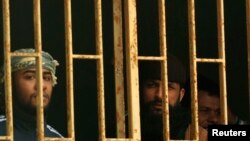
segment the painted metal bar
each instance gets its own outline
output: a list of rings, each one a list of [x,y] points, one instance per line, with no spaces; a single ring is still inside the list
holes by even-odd
[[[219,78],[220,84],[220,104],[222,116],[221,117],[221,121],[223,124],[227,124],[228,122],[227,115],[228,117],[227,110],[227,98],[226,81],[226,66],[225,49],[225,41],[224,24],[224,7],[223,0],[217,0],[217,19],[218,37],[218,43],[219,59],[220,57],[223,61],[219,65],[219,74],[220,80]]]
[[[101,141],[105,140],[106,136],[105,129],[105,106],[104,87],[104,75],[103,56],[103,46],[102,35],[103,37],[102,30],[102,12],[101,0],[95,0],[95,19],[96,39],[96,43],[97,55],[101,56],[100,57],[97,61],[97,76],[98,100],[98,108],[99,134],[99,140]]]
[[[224,60],[222,59],[218,59],[204,58],[196,58],[196,62],[210,63],[224,63]]]
[[[190,78],[191,84],[190,82],[191,90],[191,102],[192,118],[191,129],[195,130],[192,132],[191,139],[199,140],[198,120],[198,116],[197,91],[197,72],[196,53],[196,38],[195,19],[195,4],[194,0],[188,0],[188,19],[189,37],[189,44],[190,70]]]
[[[164,141],[169,141],[170,139],[170,134],[169,117],[169,113],[168,90],[168,81],[167,62],[167,50],[166,37],[167,39],[166,30],[166,23],[165,4],[165,0],[159,0],[158,3],[159,21],[159,28],[160,46],[160,52],[161,58],[159,59],[163,59],[161,62],[161,77],[163,89],[162,91],[164,92],[163,97],[163,103],[164,101],[163,110],[163,135]]]
[[[138,61],[137,57],[138,55],[137,48],[138,44],[137,39],[137,28],[136,7],[136,0],[125,0],[124,3],[125,24],[125,30],[126,50],[126,61],[127,71],[128,101],[128,113],[129,133],[129,137],[136,140],[141,140],[140,123],[140,117],[139,112],[140,114],[139,99],[139,87],[138,82],[139,84],[138,75]]]
[[[159,60],[160,61],[165,59],[167,59],[161,56],[138,56],[138,60]]]
[[[75,59],[99,59],[103,56],[99,55],[88,55],[76,54],[72,54],[72,57]]]
[[[2,1],[3,23],[3,37],[4,43],[3,41],[4,51],[4,61],[5,67],[4,71],[5,77],[5,111],[7,120],[6,121],[6,126],[7,134],[5,137],[1,136],[0,139],[8,139],[9,141],[13,141],[13,116],[12,97],[12,93],[11,72],[11,51],[10,24],[10,9],[9,0],[4,0]]]
[[[43,102],[43,98],[42,79],[42,43],[41,38],[42,40],[41,25],[41,9],[40,0],[34,0],[33,3],[33,13],[34,23],[34,39],[36,52],[40,54],[36,58],[36,70],[37,74],[36,74],[38,79],[36,79],[37,81],[37,88],[38,92],[37,101],[37,137],[38,141],[43,141],[44,139],[44,113]]]
[[[68,136],[70,139],[70,141],[75,141],[75,135],[74,116],[74,87],[73,68],[73,55],[72,47],[73,49],[72,29],[71,4],[71,0],[64,0],[64,7],[65,11],[64,16],[65,14],[65,36],[66,54],[66,71],[67,97],[67,122]]]
[[[115,80],[115,84],[116,104],[116,111],[117,131],[116,129],[117,137],[120,138],[125,138],[126,134],[125,119],[125,111],[124,88],[124,81],[123,70],[124,72],[123,63],[123,34],[122,25],[123,27],[122,21],[123,23],[122,16],[122,4],[121,0],[113,0],[113,15],[114,35],[114,66],[115,72],[114,70]]]

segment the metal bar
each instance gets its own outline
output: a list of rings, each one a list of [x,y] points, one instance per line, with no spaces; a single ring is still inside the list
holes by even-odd
[[[225,49],[225,41],[224,24],[224,9],[223,0],[217,0],[217,17],[218,37],[218,43],[219,59],[220,57],[223,61],[219,65],[220,89],[220,104],[222,116],[221,115],[221,120],[223,124],[227,124],[228,122],[227,115],[227,99],[226,82],[226,66]]]
[[[97,61],[97,76],[98,100],[98,109],[99,133],[99,140],[101,141],[105,140],[106,136],[105,129],[105,106],[104,87],[104,77],[103,58],[103,50],[102,31],[102,17],[101,0],[95,0],[95,21],[96,37],[96,41],[97,55],[101,56],[100,57]]]
[[[123,138],[108,138],[104,141],[138,141],[134,139],[130,139],[126,138],[127,139]]]
[[[222,59],[217,59],[203,58],[196,58],[196,62],[210,63],[224,63],[224,60]]]
[[[5,140],[9,141],[13,141],[13,136],[0,136],[0,140],[7,141]]]
[[[73,69],[73,55],[72,47],[73,49],[72,32],[72,27],[71,8],[71,0],[64,0],[65,18],[65,29],[66,55],[66,74],[67,92],[67,120],[68,120],[67,124],[68,132],[68,136],[70,139],[70,141],[74,141],[75,139],[75,135],[74,116],[74,88]]]
[[[7,136],[3,137],[4,136],[0,137],[2,139],[8,139],[11,141],[13,141],[13,115],[12,98],[12,94],[11,73],[11,54],[10,47],[11,49],[10,26],[10,11],[9,0],[4,0],[2,1],[3,17],[3,36],[4,40],[3,44],[4,48],[4,61],[5,67],[4,71],[5,77],[5,110],[7,121],[6,119],[6,124]]]
[[[43,94],[42,83],[43,83],[42,80],[42,44],[41,37],[42,39],[41,26],[41,11],[40,0],[34,0],[33,2],[33,6],[34,30],[34,36],[35,46],[36,52],[40,54],[40,55],[36,57],[36,70],[37,74],[36,74],[38,79],[36,79],[37,81],[37,88],[38,92],[37,101],[38,102],[37,109],[37,137],[38,141],[43,141],[44,139],[44,118],[43,97],[42,92]]]
[[[126,0],[125,2],[124,0],[125,25],[125,29],[126,49],[126,55],[127,75],[128,96],[128,112],[129,116],[128,120],[129,126],[129,137],[133,139],[140,140],[141,140],[140,125],[140,114],[139,116],[140,111],[139,102],[139,88],[138,84],[139,82],[138,77],[138,73],[137,44],[138,46],[137,39],[137,28],[136,7],[136,0]]]
[[[161,74],[163,90],[162,91],[164,92],[163,97],[163,103],[164,101],[163,110],[163,135],[164,141],[169,141],[170,139],[170,133],[169,118],[168,93],[168,81],[167,62],[167,53],[166,34],[166,23],[165,4],[165,0],[160,0],[158,1],[159,15],[159,28],[160,46],[160,50],[161,58],[159,56],[159,59],[164,59],[161,62]]]
[[[138,56],[138,60],[151,60],[149,61],[157,60],[161,60],[159,61],[166,59],[165,57],[157,56]]]
[[[72,57],[76,59],[99,59],[103,56],[99,55],[86,55],[76,54],[72,54]]]
[[[191,90],[191,102],[192,118],[191,129],[195,130],[192,132],[191,139],[194,139],[199,140],[198,120],[198,114],[197,93],[197,64],[195,60],[196,60],[196,41],[195,16],[195,4],[194,0],[188,0],[188,24],[189,32],[189,44],[190,70],[190,76],[191,84],[190,82]]]
[[[46,137],[44,141],[72,141],[72,138],[50,138]]]
[[[120,138],[125,138],[126,134],[125,121],[125,106],[124,101],[125,103],[124,96],[124,81],[123,70],[124,72],[123,63],[123,38],[122,21],[123,23],[122,16],[122,5],[121,0],[113,0],[113,14],[114,34],[114,66],[115,72],[114,70],[115,80],[115,84],[116,104],[116,111],[117,131],[117,137]]]

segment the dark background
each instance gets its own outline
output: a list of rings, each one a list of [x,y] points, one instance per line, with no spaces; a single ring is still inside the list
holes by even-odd
[[[238,115],[244,119],[249,119],[249,107],[247,61],[246,22],[245,1],[237,0],[224,0],[225,28],[225,38],[227,85],[228,103],[233,105],[233,109]],[[58,83],[54,90],[54,94],[49,113],[48,122],[60,132],[67,137],[66,94],[65,59],[64,4],[62,0],[41,0],[42,29],[42,44],[43,50],[50,52],[60,63],[57,71]],[[96,75],[96,61],[84,60],[74,60],[74,67],[75,121],[76,141],[87,141],[98,140],[97,98]],[[187,6],[187,0],[166,0],[167,43],[168,51],[178,56],[185,65],[189,75],[189,56]],[[216,0],[196,0],[196,35],[197,57],[218,58],[217,34],[216,11]],[[81,54],[95,54],[95,30],[94,7],[94,0],[72,0],[73,42],[74,53]],[[138,47],[139,55],[157,55],[159,50],[159,45],[157,4],[157,0],[137,0],[137,7],[138,29]],[[12,50],[20,48],[34,48],[33,11],[33,0],[10,0],[11,28],[11,46]],[[112,61],[113,57],[113,39],[112,0],[102,0],[103,32],[104,63],[104,70],[106,105],[106,109],[114,110],[114,86],[113,65]],[[207,76],[217,82],[219,77],[217,64],[198,64],[198,72]],[[1,2],[0,29],[0,42],[1,48],[0,61],[3,62],[3,29],[2,4]],[[114,120],[115,116],[113,112],[107,111],[106,116],[108,122]]]

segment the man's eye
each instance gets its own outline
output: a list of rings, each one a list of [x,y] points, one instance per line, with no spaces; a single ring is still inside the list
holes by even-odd
[[[33,75],[27,75],[23,78],[30,80],[35,79],[35,76]]]
[[[160,85],[158,83],[154,82],[150,82],[146,83],[146,86],[149,87],[158,87]]]
[[[172,85],[168,85],[168,89],[174,89],[174,87]]]
[[[202,108],[198,110],[201,112],[207,113],[211,110],[207,109],[204,109]]]
[[[44,76],[43,79],[47,81],[51,81],[52,80],[52,76],[50,75],[46,76]]]

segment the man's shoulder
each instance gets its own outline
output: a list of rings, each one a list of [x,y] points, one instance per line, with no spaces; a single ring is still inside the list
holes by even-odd
[[[51,126],[47,124],[46,127],[46,131],[48,135],[48,136],[53,137],[63,137],[56,129]]]
[[[0,115],[0,135],[5,135],[6,131],[6,117],[4,115]]]
[[[199,134],[199,141],[207,141],[207,130],[203,128],[200,126],[198,126]],[[191,123],[186,130],[185,134],[185,138],[186,140],[190,140],[192,135],[194,131],[194,130],[191,125]]]
[[[6,117],[4,115],[0,115],[0,124],[5,124],[6,122]]]

